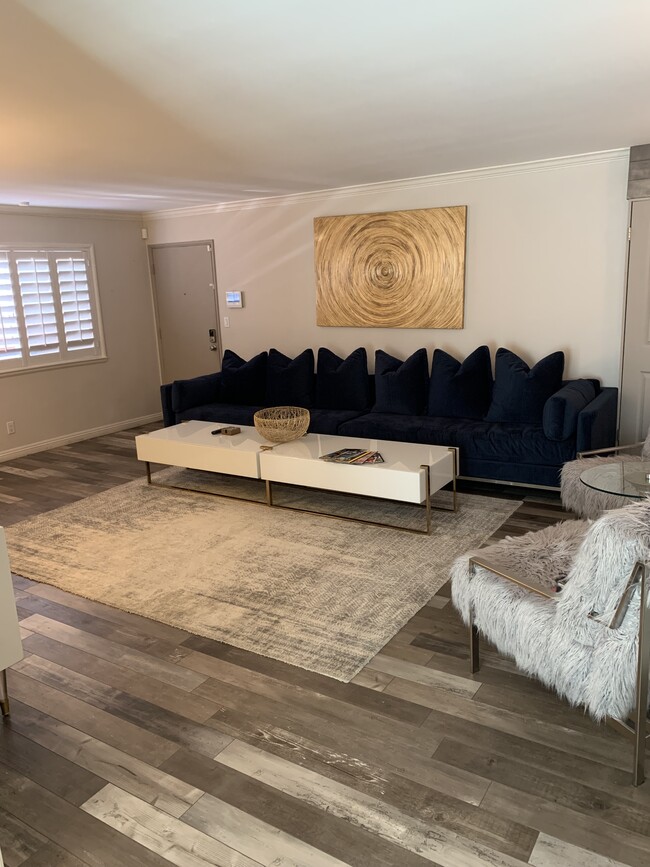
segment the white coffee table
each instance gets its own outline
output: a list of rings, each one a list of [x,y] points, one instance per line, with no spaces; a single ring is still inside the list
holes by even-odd
[[[241,433],[234,436],[212,435],[211,431],[226,425],[219,422],[190,421],[136,437],[137,457],[146,463],[147,479],[152,485],[150,463],[157,463],[264,480],[266,484],[266,505],[298,511],[295,507],[275,504],[273,500],[273,484],[278,483],[418,504],[425,506],[426,528],[422,530],[398,527],[411,532],[429,533],[431,528],[431,510],[442,508],[456,510],[456,484],[458,453],[457,448],[349,437],[308,434],[290,443],[271,445],[251,426],[241,426]],[[385,463],[356,466],[319,460],[320,456],[341,448],[356,448],[379,451]],[[452,483],[452,505],[448,507],[432,506],[431,495]],[[391,527],[395,525],[320,512],[324,515]]]
[[[431,495],[449,483],[453,484],[451,511],[456,509],[456,477],[457,449],[429,445],[348,437],[310,434],[297,440],[260,453],[261,478],[266,481],[268,504],[273,505],[272,483],[287,484],[424,505],[426,512],[426,530],[417,532],[430,532],[432,508],[446,508],[431,505]],[[336,451],[341,448],[356,448],[379,451],[385,463],[358,465],[342,464],[320,460],[319,456]],[[361,521],[376,524],[380,522]]]

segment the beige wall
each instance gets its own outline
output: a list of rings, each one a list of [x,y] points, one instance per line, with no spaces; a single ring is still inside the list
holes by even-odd
[[[494,352],[503,344],[533,362],[557,348],[566,352],[568,376],[597,376],[609,385],[618,385],[625,266],[627,152],[620,151],[489,170],[297,197],[256,206],[213,208],[213,212],[146,218],[151,244],[214,238],[223,344],[247,357],[271,345],[291,355],[308,346],[326,346],[343,354],[362,344],[372,353],[378,347],[402,357],[421,346],[441,347],[461,357],[485,341]],[[468,204],[465,328],[461,330],[350,329],[315,326],[315,285],[313,261],[313,220],[314,216]],[[225,290],[245,290],[245,309],[225,311]],[[223,328],[223,314],[230,316],[231,328]]]
[[[0,243],[91,243],[94,248],[106,348],[107,361],[0,376],[0,460],[62,442],[80,439],[107,428],[118,429],[130,421],[160,413],[158,392],[159,376],[145,243],[141,238],[142,219],[137,215],[129,219],[73,215],[62,216],[42,216],[0,213]],[[15,421],[16,434],[6,434],[7,420]]]

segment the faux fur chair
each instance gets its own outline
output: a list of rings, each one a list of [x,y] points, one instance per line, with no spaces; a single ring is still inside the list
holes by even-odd
[[[478,633],[482,634],[502,653],[512,657],[521,671],[539,680],[573,705],[584,706],[595,720],[613,720],[635,740],[635,786],[643,782],[650,651],[650,619],[647,615],[648,567],[650,560],[650,498],[605,514],[595,522],[569,521],[516,538],[510,537],[479,552],[466,554],[455,562],[451,576],[453,602],[470,628],[471,670],[478,670]],[[634,726],[625,722],[633,712]]]
[[[561,472],[561,499],[564,508],[583,518],[597,518],[604,510],[621,508],[629,504],[630,499],[594,490],[581,483],[580,476],[588,468],[602,464],[609,464],[627,461],[650,461],[650,429],[645,441],[630,445],[579,453],[577,460],[565,463]],[[641,450],[641,454],[625,454],[626,450]]]

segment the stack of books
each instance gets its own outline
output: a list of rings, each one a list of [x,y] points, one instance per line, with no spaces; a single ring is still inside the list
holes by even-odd
[[[320,459],[333,462],[351,464],[366,464],[383,463],[384,461],[382,456],[379,452],[370,450],[344,448],[331,453],[320,456]]]

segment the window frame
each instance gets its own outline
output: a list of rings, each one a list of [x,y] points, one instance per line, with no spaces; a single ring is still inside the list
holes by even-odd
[[[64,367],[95,363],[107,360],[106,348],[94,250],[94,244],[64,242],[60,243],[22,243],[0,243],[0,254],[9,254],[9,269],[15,305],[19,306],[18,327],[21,343],[21,358],[0,359],[0,377],[39,371],[51,368]],[[49,258],[54,252],[72,257],[81,255],[85,257],[93,335],[96,346],[91,350],[70,350],[65,341],[60,339],[58,351],[50,357],[43,355],[30,357],[26,336],[24,316],[14,257],[21,254],[36,257],[40,254],[48,257],[50,279],[53,290],[57,332],[65,338],[64,322],[62,314],[59,277]]]

